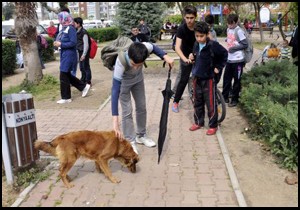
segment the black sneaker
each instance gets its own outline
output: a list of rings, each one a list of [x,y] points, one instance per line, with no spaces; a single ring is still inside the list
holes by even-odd
[[[237,102],[236,101],[232,101],[232,102],[228,104],[228,107],[233,107],[237,106]]]

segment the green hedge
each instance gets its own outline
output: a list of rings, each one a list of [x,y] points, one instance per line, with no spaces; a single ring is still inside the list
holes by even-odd
[[[216,32],[217,36],[226,37],[227,35],[227,25],[214,25],[214,27],[213,27]]]
[[[16,69],[16,42],[8,39],[4,39],[6,40],[2,40],[2,76],[4,75],[8,75],[13,74],[15,69]]]
[[[44,62],[48,62],[53,61],[55,60],[54,51],[53,44],[54,40],[52,38],[46,37],[46,39],[48,43],[48,46],[45,50],[43,47],[42,52],[42,59]]]
[[[14,40],[6,39],[4,40],[2,40],[2,75],[12,75],[17,67],[16,62],[16,43]],[[48,43],[48,48],[44,49],[42,49],[42,60],[45,62],[47,62],[55,60],[53,44],[54,40],[51,38],[46,37],[46,39]]]
[[[264,65],[253,68],[250,72],[243,74],[242,85],[242,89],[240,101],[241,107],[243,111],[248,118],[251,128],[250,133],[254,139],[263,139],[270,147],[272,152],[278,156],[281,164],[286,168],[294,171],[298,169],[298,67],[287,61],[281,62],[271,61]]]
[[[117,27],[107,27],[105,28],[87,29],[87,30],[89,34],[93,39],[98,40],[98,42],[102,42],[109,41],[116,39],[120,33],[120,29]]]

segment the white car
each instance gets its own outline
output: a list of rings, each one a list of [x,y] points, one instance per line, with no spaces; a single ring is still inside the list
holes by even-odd
[[[3,21],[2,22],[2,39],[5,39],[7,37],[7,33],[13,28],[14,28],[14,19],[9,19],[11,20]],[[37,32],[42,35],[46,37],[48,37],[48,35],[47,31],[42,25],[38,25],[37,28]]]

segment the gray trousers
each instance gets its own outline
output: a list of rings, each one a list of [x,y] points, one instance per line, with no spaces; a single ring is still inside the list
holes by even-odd
[[[120,93],[119,97],[122,110],[122,127],[123,133],[125,138],[131,141],[135,141],[135,138],[137,134],[140,138],[142,135],[143,137],[146,132],[146,126],[147,114],[146,107],[145,92],[144,79],[139,82],[134,84],[127,85],[129,84],[125,82],[122,82]],[[131,95],[132,95],[135,102],[136,119],[136,123],[137,129],[135,133],[135,129],[133,121],[133,108],[131,100]]]

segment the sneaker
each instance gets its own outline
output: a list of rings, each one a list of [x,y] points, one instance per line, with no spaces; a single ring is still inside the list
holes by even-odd
[[[155,147],[156,145],[156,144],[153,140],[149,138],[144,136],[145,137],[136,137],[136,142],[140,144],[143,144],[148,147]]]
[[[59,104],[69,103],[72,102],[72,99],[61,99],[56,102]]]
[[[202,126],[195,124],[193,124],[189,129],[190,131],[194,131],[200,129]]]
[[[172,106],[172,110],[173,112],[178,113],[179,111],[179,106],[178,108],[179,104],[179,103],[174,102]]]
[[[134,141],[130,142],[130,143],[135,153],[138,154],[138,149],[136,144],[135,141]]]
[[[223,100],[225,100],[225,103],[229,103],[229,99],[228,98]]]
[[[216,132],[218,128],[209,128],[206,133],[206,135],[214,135]]]
[[[237,102],[235,101],[230,101],[232,102],[228,104],[228,107],[233,107],[237,106]]]
[[[87,84],[86,85],[82,92],[82,97],[85,97],[87,94],[90,88],[90,86],[91,85]]]

